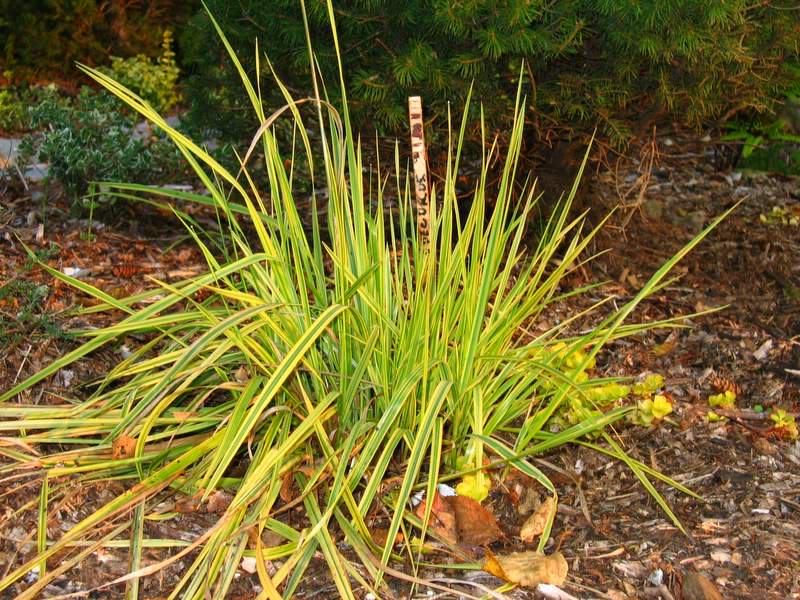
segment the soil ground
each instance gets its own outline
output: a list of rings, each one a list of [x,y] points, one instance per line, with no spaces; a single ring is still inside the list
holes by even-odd
[[[584,448],[565,448],[537,462],[555,483],[561,500],[548,551],[561,550],[570,568],[564,590],[576,598],[759,598],[775,600],[800,597],[800,443],[784,439],[759,409],[782,408],[796,415],[800,409],[800,228],[788,221],[800,215],[800,180],[716,169],[711,144],[659,139],[660,157],[646,153],[620,161],[616,168],[595,174],[583,191],[582,203],[598,215],[624,201],[597,239],[594,250],[608,250],[564,285],[607,281],[587,297],[559,304],[546,317],[554,322],[599,299],[613,295],[618,304],[630,299],[650,275],[713,218],[738,202],[738,207],[677,269],[680,278],[643,303],[634,316],[636,321],[653,321],[725,305],[724,309],[691,320],[691,329],[658,331],[612,344],[598,368],[608,375],[662,374],[675,409],[669,420],[653,428],[622,427],[617,438],[630,455],[680,481],[702,497],[697,499],[658,485],[687,531],[680,533],[626,466]],[[23,242],[55,268],[76,268],[87,281],[117,296],[142,290],[148,275],[174,281],[203,271],[202,257],[186,240],[179,225],[141,207],[129,223],[102,226],[71,218],[65,204],[56,198],[43,201],[10,184],[0,188],[0,288],[8,292],[0,297],[0,390],[6,389],[70,349],[75,343],[57,336],[59,327],[108,323],[102,314],[79,320],[64,311],[83,300],[81,294],[57,283],[27,259]],[[6,573],[33,552],[38,484],[35,480],[4,480],[0,485],[0,573]],[[43,598],[83,592],[126,572],[125,552],[112,550],[92,554],[46,590]],[[68,393],[76,383],[99,377],[118,358],[109,350],[77,363],[69,376],[56,376],[23,400],[41,403]],[[498,585],[498,580],[480,571],[459,573],[432,570],[422,575],[453,592],[419,590],[419,597],[475,596]],[[73,490],[60,508],[57,528],[69,528],[91,509],[119,492],[120,486],[107,484]],[[495,554],[520,549],[515,537],[526,516],[511,502],[512,492],[492,494],[487,506],[497,517],[507,537],[491,546]],[[206,527],[214,515],[191,513],[148,535],[192,539]],[[737,405],[723,422],[707,422],[707,396],[726,390],[737,391]],[[321,564],[312,566],[298,596],[309,598],[336,595]],[[180,563],[144,582],[143,597],[162,597],[181,570]],[[234,586],[236,598],[256,597],[258,577],[241,571]],[[389,596],[406,597],[406,582],[390,578]],[[122,597],[119,587],[91,593],[91,597]],[[517,598],[535,597],[536,591],[518,589],[506,595]],[[7,594],[12,598],[26,587],[22,582]]]

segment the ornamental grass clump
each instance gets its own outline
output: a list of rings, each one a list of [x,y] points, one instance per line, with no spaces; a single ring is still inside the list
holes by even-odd
[[[686,488],[625,455],[604,429],[634,409],[618,402],[587,413],[584,419],[557,427],[554,418],[577,396],[591,404],[591,390],[614,382],[582,375],[609,339],[643,331],[644,326],[622,324],[641,300],[662,286],[669,269],[708,232],[703,232],[661,268],[630,302],[609,314],[594,330],[580,337],[565,336],[566,322],[521,344],[517,334],[563,296],[558,283],[582,262],[593,233],[568,216],[575,186],[550,218],[534,248],[523,245],[526,218],[537,200],[532,182],[514,182],[522,135],[522,100],[520,95],[502,177],[492,197],[495,209],[487,215],[487,167],[498,149],[487,149],[468,216],[461,220],[455,190],[464,126],[452,137],[443,184],[432,189],[430,245],[423,248],[410,224],[411,186],[396,150],[393,171],[365,180],[360,141],[352,135],[346,101],[338,113],[317,91],[311,100],[294,101],[282,86],[287,105],[269,116],[260,101],[258,82],[251,82],[219,30],[261,125],[237,172],[229,172],[197,144],[173,128],[142,99],[95,69],[83,70],[169,135],[207,189],[209,196],[136,185],[109,184],[119,196],[191,201],[213,206],[224,231],[222,238],[206,235],[188,215],[175,210],[208,262],[206,274],[178,282],[153,281],[153,289],[121,300],[54,270],[51,274],[99,300],[85,312],[115,311],[122,316],[115,325],[80,332],[86,343],[0,396],[0,426],[14,443],[0,448],[9,460],[2,473],[36,473],[40,480],[38,552],[0,580],[4,590],[38,566],[38,578],[19,598],[34,598],[56,577],[91,553],[117,539],[129,539],[129,574],[107,583],[126,584],[128,597],[136,597],[141,579],[181,559],[187,565],[171,596],[224,598],[244,557],[254,559],[264,598],[291,597],[316,553],[323,555],[339,596],[353,599],[356,589],[381,595],[385,570],[394,561],[419,559],[419,541],[437,535],[411,510],[411,496],[422,490],[430,497],[439,481],[468,476],[478,488],[492,477],[488,469],[505,465],[524,472],[555,496],[556,488],[527,458],[569,443],[583,443],[625,461],[676,524],[677,520],[650,481],[655,477],[689,494]],[[146,341],[108,373],[88,398],[33,406],[30,388],[73,362],[128,335]],[[176,494],[194,497],[201,506],[222,494],[227,498],[211,528],[192,541],[147,538],[145,521],[170,519]],[[126,490],[56,538],[49,538],[45,524],[69,487],[111,479],[128,483]],[[313,188],[328,188],[327,239],[315,213],[308,233],[296,208],[294,165],[302,155],[325,175]],[[279,149],[271,127],[281,115],[295,119],[297,147]],[[403,541],[378,546],[370,535],[374,511],[382,506],[391,519],[385,539]],[[308,101],[316,108],[318,148],[314,148],[297,106]],[[306,517],[286,522],[284,489]],[[397,195],[400,218],[387,217],[381,209],[388,194]],[[162,562],[144,565],[143,547],[163,547]],[[262,169],[269,186],[262,191],[254,184],[255,170]],[[268,574],[264,561],[281,559],[280,568]],[[262,533],[283,541],[264,548]],[[257,146],[264,160],[251,164]],[[381,485],[392,477],[399,485]]]

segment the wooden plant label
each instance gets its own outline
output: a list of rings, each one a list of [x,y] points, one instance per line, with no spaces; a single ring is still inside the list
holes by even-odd
[[[430,213],[426,155],[421,96],[411,96],[408,101],[409,109],[409,119],[411,131],[411,145],[414,176],[414,185],[416,206],[418,241],[421,248],[425,249],[429,246],[430,232]]]

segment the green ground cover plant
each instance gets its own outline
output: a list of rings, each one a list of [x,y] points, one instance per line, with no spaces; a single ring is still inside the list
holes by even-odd
[[[36,566],[39,578],[17,597],[34,598],[55,578],[93,551],[121,537],[130,543],[129,574],[115,581],[126,585],[126,597],[137,598],[141,578],[179,559],[188,563],[170,597],[224,597],[244,556],[254,558],[265,598],[291,597],[315,554],[322,553],[340,598],[356,598],[356,589],[381,594],[387,566],[396,560],[418,565],[427,539],[433,538],[429,508],[421,519],[410,508],[410,497],[421,490],[431,498],[438,483],[470,477],[478,489],[510,467],[531,477],[554,497],[557,488],[529,459],[569,443],[584,444],[624,462],[677,526],[681,525],[653,483],[659,481],[690,494],[687,488],[626,455],[606,428],[638,410],[635,403],[652,391],[594,375],[593,362],[610,340],[659,327],[680,327],[682,319],[643,325],[626,323],[641,300],[669,283],[669,270],[719,222],[720,217],[659,269],[632,300],[616,309],[601,301],[590,309],[599,316],[595,329],[578,337],[567,332],[575,316],[535,335],[530,327],[552,303],[595,287],[560,292],[560,280],[588,259],[587,248],[597,229],[585,230],[583,217],[568,217],[577,182],[545,224],[535,245],[524,246],[525,223],[538,198],[532,181],[514,181],[523,136],[524,98],[518,89],[503,172],[488,214],[488,167],[498,150],[488,137],[469,213],[462,218],[455,189],[468,115],[451,132],[444,182],[432,188],[430,246],[419,243],[410,213],[412,185],[396,149],[390,171],[365,174],[360,141],[351,126],[344,73],[339,63],[340,111],[326,99],[317,73],[312,74],[314,96],[296,101],[276,78],[286,105],[271,114],[264,109],[257,80],[251,80],[213,18],[260,128],[235,171],[229,171],[132,92],[99,71],[86,68],[88,74],[167,134],[205,185],[208,196],[134,184],[107,184],[113,194],[169,205],[171,200],[191,201],[215,208],[224,236],[206,234],[189,215],[174,209],[207,259],[207,274],[174,283],[155,281],[153,289],[122,299],[42,265],[53,275],[99,301],[85,312],[115,311],[122,315],[116,325],[79,332],[86,343],[0,395],[0,429],[17,443],[0,447],[8,461],[0,470],[5,475],[33,470],[42,478],[39,511],[38,553],[0,579],[0,590],[7,590]],[[87,354],[132,334],[145,341],[101,380],[88,398],[35,406],[28,402],[33,387]],[[145,521],[177,517],[162,501],[186,494],[203,505],[222,492],[229,498],[215,523],[195,541],[147,538]],[[50,511],[70,486],[111,479],[130,483],[126,490],[54,540],[46,533]],[[315,211],[309,234],[297,210],[295,160],[321,158],[322,179],[313,181],[313,189],[328,188],[327,240]],[[293,481],[306,518],[289,523],[279,516],[281,486]],[[403,531],[403,542],[379,546],[370,536],[372,510],[382,505],[389,516],[387,541]],[[293,120],[296,144],[281,149],[272,130],[281,117]],[[313,149],[299,105],[314,107],[319,148]],[[142,548],[155,545],[173,551],[162,563],[144,565]],[[395,194],[401,215],[387,221],[382,205]],[[337,54],[341,56],[332,2],[326,8]],[[261,540],[266,531],[283,541],[266,549]],[[266,174],[267,190],[256,188],[253,173]],[[274,574],[266,572],[266,559],[284,561]],[[542,549],[549,535],[554,510],[538,548]],[[399,486],[381,485],[395,475]],[[258,148],[263,160],[251,162]]]
[[[64,103],[68,101],[60,95],[55,85],[51,84],[46,86],[32,86],[26,85],[8,86],[0,90],[0,131],[10,135],[28,131],[32,128],[30,111],[31,107],[47,101]]]
[[[56,316],[45,309],[45,302],[50,292],[48,285],[39,285],[27,280],[13,279],[0,285],[0,344],[6,346],[16,344],[22,340],[29,340],[35,337],[64,339],[66,336],[56,321]]]
[[[30,127],[34,130],[24,138],[20,146],[20,159],[22,163],[34,160],[48,162],[48,180],[59,183],[77,211],[91,210],[100,213],[114,203],[113,197],[101,194],[85,198],[93,181],[136,181],[144,183],[169,180],[179,168],[179,155],[163,135],[133,135],[138,119],[136,114],[126,110],[116,97],[106,92],[84,87],[73,100],[52,93],[30,108]]]

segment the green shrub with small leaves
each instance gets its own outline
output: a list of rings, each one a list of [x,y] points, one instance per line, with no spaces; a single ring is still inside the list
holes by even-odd
[[[135,131],[137,122],[132,113],[123,111],[118,100],[106,92],[99,92],[84,86],[76,98],[67,103],[57,98],[48,98],[31,109],[31,126],[38,130],[24,139],[19,150],[24,160],[33,158],[48,163],[48,179],[60,184],[75,206],[80,206],[80,201],[93,181],[134,181],[144,183],[166,180],[178,166],[178,155],[173,146],[157,136]],[[103,204],[110,204],[113,199],[99,197],[93,201]]]
[[[34,336],[65,339],[71,335],[62,330],[47,302],[51,289],[49,285],[35,281],[24,276],[13,276],[0,283],[0,342],[6,349],[10,346],[30,339]],[[23,274],[29,273],[39,261],[46,261],[58,255],[59,247],[51,242],[50,246],[31,251],[27,260],[22,264],[20,269]]]
[[[177,88],[180,71],[175,59],[175,54],[172,48],[173,42],[172,33],[169,29],[163,33],[162,49],[161,54],[154,61],[142,53],[130,58],[111,57],[111,66],[101,70],[140,96],[151,104],[153,108],[161,112],[170,110],[181,100]]]
[[[47,100],[58,102],[64,100],[59,94],[55,85],[51,84],[46,86],[30,86],[26,85],[10,86],[0,90],[0,131],[7,133],[16,133],[31,130],[30,107]]]

